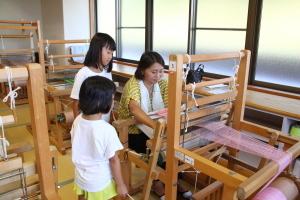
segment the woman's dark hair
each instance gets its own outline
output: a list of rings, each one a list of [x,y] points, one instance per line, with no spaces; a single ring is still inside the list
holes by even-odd
[[[91,115],[99,113],[101,113],[105,114],[109,112],[111,108],[112,102],[113,101],[112,96],[115,92],[116,91],[116,87],[113,81],[105,77],[99,76],[91,76],[93,77],[89,77],[82,83],[79,94],[79,100],[78,109],[85,115]]]
[[[165,64],[163,59],[161,55],[159,53],[155,52],[151,51],[153,52],[144,52],[141,57],[134,75],[136,79],[142,80],[143,78],[142,72],[146,70],[147,68],[151,67],[154,63],[158,63],[162,65],[164,67]]]
[[[97,68],[95,69],[101,68],[100,65],[102,65],[102,49],[103,47],[107,47],[110,50],[115,51],[116,49],[116,44],[113,38],[109,35],[105,33],[96,33],[93,37],[90,43],[89,49],[86,55],[85,59],[83,63],[86,66],[91,66]],[[112,68],[112,59],[109,63],[107,71],[110,72],[111,72]]]

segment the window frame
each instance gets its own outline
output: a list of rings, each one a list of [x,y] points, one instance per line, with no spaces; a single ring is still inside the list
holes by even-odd
[[[259,32],[260,34],[261,17],[263,4],[263,0],[248,0],[248,7],[247,24],[246,29],[214,28],[196,28],[197,10],[197,6],[198,0],[189,0],[189,19],[187,52],[192,55],[196,53],[195,52],[196,30],[219,30],[242,31],[246,31],[245,48],[251,51],[250,67],[249,71],[248,84],[250,86],[264,88],[267,90],[279,90],[285,92],[300,93],[300,88],[293,87],[289,86],[285,86],[272,83],[264,82],[255,80],[256,64],[258,54]],[[154,0],[145,0],[146,10],[145,15],[145,51],[149,51],[153,50],[153,16]],[[122,48],[120,42],[120,38],[121,34],[120,32],[122,28],[129,28],[117,26],[120,24],[120,0],[116,0],[116,36],[117,50],[115,60],[120,61],[137,64],[139,62],[137,61],[119,57]],[[95,26],[97,19],[97,12],[96,8],[97,0],[90,0],[90,13],[95,12],[95,14],[90,14],[91,22],[91,36],[97,31],[98,27]],[[208,73],[205,75],[210,78],[221,78],[225,77],[224,75]],[[96,27],[95,28],[94,33],[92,33],[92,27]],[[132,28],[143,28],[141,27],[129,27]],[[191,64],[191,68],[195,67]],[[95,4],[92,6],[93,2]]]

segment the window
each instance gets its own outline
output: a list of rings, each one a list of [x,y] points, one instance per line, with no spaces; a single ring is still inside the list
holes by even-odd
[[[203,0],[199,0],[197,5],[196,28],[196,41],[195,54],[205,54],[229,52],[234,52],[245,49],[245,44],[247,21],[248,5],[248,1],[244,0],[226,0],[228,1],[214,0],[207,1]],[[232,67],[238,63],[238,61],[226,60],[228,61],[219,61],[204,63],[205,67],[205,72],[229,76],[233,75]]]
[[[118,0],[120,6],[119,8],[120,12],[119,14],[120,20],[118,20],[119,24],[117,24],[117,29],[119,36],[119,40],[120,46],[118,46],[120,49],[118,57],[120,58],[124,58],[132,60],[139,60],[141,55],[145,49],[145,1],[137,0]]]
[[[154,26],[153,31],[153,50],[161,54],[165,61],[166,65],[170,64],[169,63],[169,55],[173,53],[183,54],[187,54],[188,34],[189,7],[189,1],[183,0],[162,0],[154,0],[153,18],[154,18],[153,22]]]
[[[300,38],[300,29],[299,25],[300,19],[300,14],[299,9],[300,5],[300,1],[296,0],[284,1],[286,0],[264,0],[263,2],[260,33],[258,47],[258,53],[255,73],[254,82],[263,86],[266,83],[289,86],[291,87],[300,88],[300,79],[299,75],[300,69],[300,58],[299,54]],[[291,92],[296,90],[291,88]]]
[[[169,55],[173,53],[186,54],[201,54],[231,52],[247,49],[251,50],[249,84],[300,93],[300,78],[299,80],[300,58],[297,48],[300,44],[300,29],[298,25],[300,20],[300,14],[297,9],[300,5],[298,0],[287,1],[283,0],[229,0],[225,1],[219,0],[175,0],[117,0],[113,1],[95,0],[99,3],[97,7],[98,25],[100,31],[115,34],[117,45],[117,59],[133,62],[138,61],[141,55],[146,49],[156,51],[161,54],[168,66]],[[233,75],[232,67],[237,64],[239,60],[204,62],[206,75],[210,77],[229,76]]]

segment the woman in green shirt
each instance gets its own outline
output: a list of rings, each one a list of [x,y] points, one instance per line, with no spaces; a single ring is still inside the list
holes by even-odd
[[[139,123],[154,129],[156,124],[147,114],[147,113],[167,108],[168,104],[168,85],[167,80],[163,79],[164,69],[164,61],[160,54],[156,52],[144,52],[140,59],[137,69],[133,77],[129,79],[124,88],[119,107],[119,119],[125,119],[134,116]],[[129,127],[128,144],[129,148],[139,153],[146,153],[146,142],[149,138],[146,134],[139,129],[135,124]],[[156,181],[154,185],[154,192],[162,199],[164,199],[164,186],[162,182]],[[192,194],[192,193],[179,184],[178,187],[178,191],[182,193],[184,197],[189,198]],[[179,179],[183,177],[179,174]],[[161,167],[165,168],[164,163]]]

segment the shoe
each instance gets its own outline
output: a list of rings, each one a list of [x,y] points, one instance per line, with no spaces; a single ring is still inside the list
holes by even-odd
[[[164,194],[160,196],[155,192],[153,188],[151,188],[151,190],[154,194],[160,198],[160,200],[165,200],[165,194]]]
[[[160,198],[160,200],[165,200],[165,194],[161,195],[162,196],[157,195],[155,191],[153,189],[154,194]]]
[[[186,199],[192,199],[192,195],[193,195],[191,191],[188,190],[184,192],[177,192],[179,193]]]

